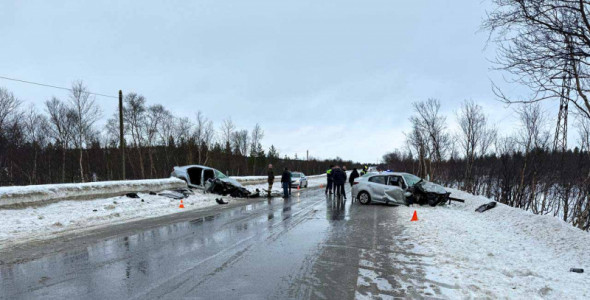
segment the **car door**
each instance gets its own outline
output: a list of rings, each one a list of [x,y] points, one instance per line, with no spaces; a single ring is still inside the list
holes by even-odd
[[[382,175],[376,175],[378,176],[373,176],[368,179],[368,186],[371,198],[378,201],[383,200],[385,185],[387,181],[387,177]]]
[[[301,184],[302,188],[304,185],[306,188],[307,184],[307,176],[306,178],[305,174],[301,173]]]
[[[387,179],[387,183],[384,188],[384,201],[394,202],[402,204],[406,203],[405,199],[403,185],[404,187],[403,178],[400,176],[394,175],[390,175]]]

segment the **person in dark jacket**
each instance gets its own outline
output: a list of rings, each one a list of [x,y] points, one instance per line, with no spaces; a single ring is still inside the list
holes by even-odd
[[[334,166],[332,165],[330,165],[330,170],[329,168],[326,172],[327,176],[327,183],[325,191],[326,196],[328,193],[333,194],[333,175],[332,170]]]
[[[285,199],[289,197],[289,189],[291,181],[291,174],[288,169],[289,168],[285,168],[281,178],[281,181]]]
[[[271,192],[275,177],[272,164],[269,164],[268,167],[267,176],[269,177],[267,178],[268,184],[268,197],[272,196],[271,195]]]
[[[337,166],[333,169],[332,169],[335,188],[335,193],[339,196],[343,196],[344,200],[346,197],[344,190],[344,185],[346,181],[346,173],[341,169]]]
[[[360,175],[357,170],[357,168],[353,168],[353,170],[349,178],[349,182],[351,186],[351,188],[353,184],[355,179],[359,177],[360,177]]]

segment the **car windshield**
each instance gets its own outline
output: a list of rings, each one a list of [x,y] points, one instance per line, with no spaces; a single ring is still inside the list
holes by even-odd
[[[221,172],[217,170],[215,170],[215,171],[216,178],[223,179],[221,178],[226,178],[229,176],[227,176]]]
[[[408,186],[412,186],[419,182],[422,179],[414,175],[410,174],[404,174],[401,176],[403,176],[405,180],[408,185]]]
[[[301,173],[292,173],[292,178],[300,178],[301,177]]]

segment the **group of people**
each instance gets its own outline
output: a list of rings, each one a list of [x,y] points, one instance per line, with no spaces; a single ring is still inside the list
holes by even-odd
[[[347,172],[346,166],[342,166],[342,169],[338,166],[331,165],[329,169],[326,171],[327,177],[327,183],[325,191],[325,194],[336,194],[337,196],[341,196],[346,200],[346,195],[344,185],[347,179],[348,178],[349,183],[352,187],[354,180],[360,176],[358,171],[355,167],[349,177],[346,172]]]
[[[354,168],[350,175],[348,177],[346,166],[339,167],[332,164],[326,172],[327,176],[327,183],[325,191],[325,194],[336,194],[337,196],[341,196],[346,200],[346,195],[344,185],[348,179],[351,188],[355,179],[363,175],[367,172],[367,166],[364,167],[359,174],[357,168]],[[281,177],[281,184],[283,191],[283,197],[288,198],[291,194],[291,183],[292,179],[290,170],[285,167]],[[268,187],[268,195],[270,198],[272,187],[274,183],[275,176],[272,164],[269,164],[267,173]]]
[[[288,198],[291,194],[291,184],[292,178],[291,173],[287,167],[285,167],[281,177],[281,185],[283,189],[283,198]],[[268,197],[271,197],[272,185],[273,187],[275,176],[272,163],[271,165],[270,163],[268,166],[267,174],[268,188]]]

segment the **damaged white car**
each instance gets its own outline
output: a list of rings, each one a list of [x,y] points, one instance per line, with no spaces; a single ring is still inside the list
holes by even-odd
[[[238,187],[244,187],[237,181],[229,177],[218,170],[213,168],[200,165],[190,165],[186,166],[178,166],[174,167],[170,177],[175,177],[184,180],[190,188],[205,189],[208,180],[218,179],[228,184]]]
[[[358,200],[361,204],[368,204],[372,202],[401,205],[407,205],[415,203],[421,204],[428,204],[432,206],[447,202],[450,194],[440,185],[427,181],[409,173],[393,172],[384,172],[380,173],[369,173],[359,178],[355,179],[352,189],[353,198]]]

